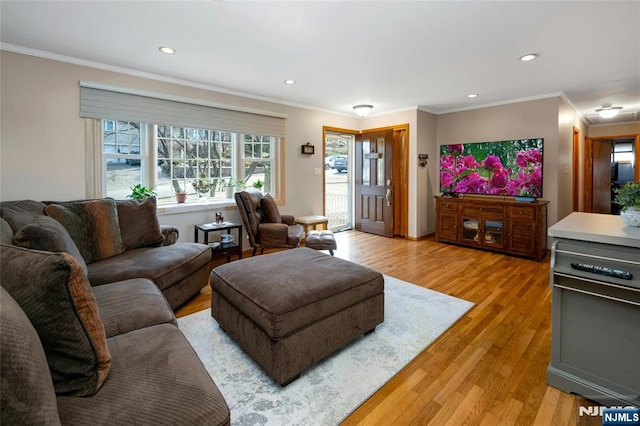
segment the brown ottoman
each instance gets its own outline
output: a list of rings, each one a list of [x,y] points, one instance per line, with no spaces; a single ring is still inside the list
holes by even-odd
[[[306,235],[305,246],[317,250],[328,250],[331,255],[334,255],[334,250],[336,250],[337,246],[333,232],[328,230],[319,231],[315,230],[311,230]]]
[[[376,326],[384,321],[384,277],[372,269],[307,248],[298,248],[266,255],[244,259],[217,267],[211,272],[210,283],[212,290],[211,315],[229,335],[277,382],[284,385],[296,379],[302,371],[361,335],[374,330]]]

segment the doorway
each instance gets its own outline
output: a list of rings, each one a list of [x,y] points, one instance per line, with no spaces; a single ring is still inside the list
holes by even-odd
[[[628,182],[639,181],[640,177],[640,166],[638,162],[640,158],[640,135],[625,135],[621,136],[587,138],[585,142],[584,199],[585,212],[609,214],[620,214],[620,207],[613,202],[616,189]]]
[[[353,227],[351,170],[353,146],[355,134],[346,130],[324,128],[324,214],[328,219],[328,229],[335,232],[351,229]]]

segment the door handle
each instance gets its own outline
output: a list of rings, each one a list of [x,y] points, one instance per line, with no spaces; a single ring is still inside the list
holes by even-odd
[[[385,197],[386,199],[387,206],[391,206],[391,189],[389,188],[387,188]]]

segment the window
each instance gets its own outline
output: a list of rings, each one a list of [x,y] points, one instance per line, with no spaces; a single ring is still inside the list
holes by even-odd
[[[275,146],[275,138],[271,137],[254,135],[243,135],[244,155],[244,162],[243,179],[246,186],[258,186],[262,183],[262,188],[264,192],[271,192],[273,187],[272,182],[272,174],[274,158],[273,154]]]
[[[212,183],[208,191],[204,191],[199,195],[212,197],[221,196],[222,186],[222,180],[227,181],[234,177],[233,158],[233,149],[236,135],[229,132],[168,126],[157,126],[157,165],[156,181],[158,198],[169,197],[180,189],[185,190],[189,193],[195,193],[196,189],[193,184],[198,179]]]
[[[107,120],[101,120],[102,134],[102,161],[104,174],[102,178],[104,193],[110,197],[119,198],[125,198],[131,191],[130,187],[140,182],[144,182],[146,174],[142,167],[142,161],[146,153],[147,130],[145,125],[125,121]]]
[[[102,196],[124,198],[131,193],[130,187],[138,183],[154,188],[159,199],[170,201],[176,191],[185,191],[192,196],[224,198],[224,183],[231,180],[249,187],[262,184],[262,191],[278,195],[276,174],[279,138],[271,136],[243,134],[223,131],[102,119],[101,124],[101,152],[104,175],[102,179]],[[156,172],[149,172],[154,167]]]

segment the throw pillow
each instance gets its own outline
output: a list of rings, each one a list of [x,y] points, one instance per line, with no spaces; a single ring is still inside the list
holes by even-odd
[[[52,204],[45,207],[46,214],[60,222],[68,232],[87,264],[117,255],[124,251],[118,220],[118,214],[115,199],[99,199],[61,204]]]
[[[45,214],[44,211],[45,204],[44,203],[32,200],[20,200],[16,201],[4,201],[0,203],[0,214],[5,221],[10,225],[14,233],[32,221],[36,216]]]
[[[52,218],[47,216],[37,216],[32,222],[21,229],[16,233],[13,239],[13,244],[26,248],[54,252],[65,252],[73,256],[78,262],[82,268],[84,273],[87,274],[87,268],[84,260],[77,247],[66,230],[59,222]]]
[[[1,408],[0,412],[0,424],[60,425],[55,393],[45,354],[35,329],[21,308],[4,288],[0,287],[0,322],[2,329],[0,336],[0,369],[2,376],[0,391]]]
[[[7,244],[13,244],[13,231],[8,223],[2,218],[0,218],[0,243]]]
[[[260,201],[264,217],[264,222],[271,223],[282,223],[282,219],[276,204],[270,194],[266,194]]]
[[[125,250],[162,244],[164,238],[157,218],[156,201],[156,197],[149,197],[143,200],[116,200],[120,231]]]
[[[91,396],[98,390],[106,378],[111,366],[111,358],[107,343],[104,327],[99,316],[97,305],[86,276],[77,261],[70,254],[29,250],[15,246],[3,245],[0,250],[1,284],[20,306],[36,329],[45,352],[56,393],[62,395]]]

